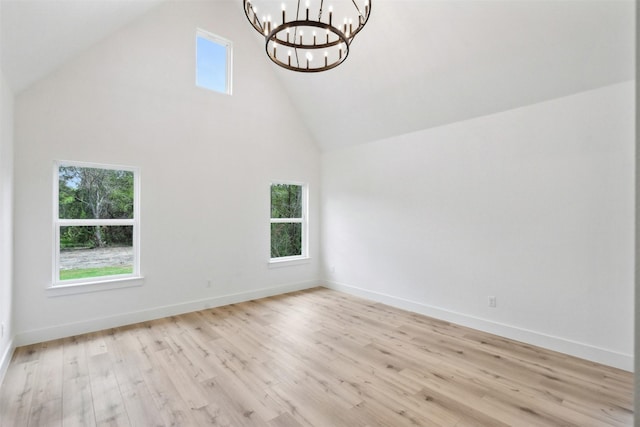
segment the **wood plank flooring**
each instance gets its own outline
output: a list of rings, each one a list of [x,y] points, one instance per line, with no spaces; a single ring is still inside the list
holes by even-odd
[[[16,350],[0,391],[0,426],[267,426],[271,427],[400,426],[632,426],[632,374],[346,295],[335,291],[319,288],[152,321],[20,348]]]

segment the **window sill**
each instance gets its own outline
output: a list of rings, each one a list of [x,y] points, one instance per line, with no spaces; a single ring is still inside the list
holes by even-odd
[[[293,266],[298,265],[306,264],[310,263],[311,259],[310,257],[281,257],[283,258],[270,259],[269,264],[269,268],[276,268]]]
[[[98,281],[84,282],[78,282],[67,284],[62,284],[52,285],[47,288],[48,297],[53,297],[103,291],[133,287],[142,286],[144,278],[143,276],[127,276],[129,277],[108,279]]]

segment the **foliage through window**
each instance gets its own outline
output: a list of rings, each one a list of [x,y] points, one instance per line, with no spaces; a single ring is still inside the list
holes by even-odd
[[[273,183],[271,187],[271,259],[300,258],[307,256],[307,239],[306,206],[307,190],[305,185],[282,183]]]
[[[54,222],[55,228],[55,243],[54,284],[70,284],[80,282],[94,282],[115,278],[130,277],[138,275],[138,175],[136,169],[74,163],[57,163],[55,172],[56,189]]]

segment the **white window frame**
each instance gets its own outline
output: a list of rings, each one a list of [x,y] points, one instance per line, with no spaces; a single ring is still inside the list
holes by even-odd
[[[196,86],[213,92],[232,95],[232,83],[233,43],[229,40],[197,27],[196,31],[195,46],[195,78]],[[221,92],[204,86],[198,85],[198,56],[197,41],[199,37],[203,38],[219,45],[225,46],[227,55],[226,56],[226,80],[225,91]]]
[[[270,258],[269,263],[272,265],[283,264],[293,264],[301,261],[305,262],[310,259],[308,244],[309,225],[308,210],[309,187],[307,183],[291,181],[272,181],[269,186],[269,216],[270,220],[269,229],[269,254],[271,251],[271,224],[278,223],[302,223],[301,232],[301,255],[290,256],[284,257]],[[294,185],[302,187],[302,216],[299,218],[271,218],[271,186],[279,184],[290,185]]]
[[[127,284],[126,282],[142,279],[140,271],[140,169],[136,167],[83,162],[71,161],[55,161],[53,171],[53,256],[52,283],[49,289],[59,291],[54,295],[61,295],[139,285],[135,283]],[[128,171],[133,172],[134,180],[134,202],[132,219],[59,219],[59,168],[65,166]],[[133,234],[132,239],[134,260],[132,273],[69,280],[60,280],[60,228],[64,226],[97,226],[133,226]]]

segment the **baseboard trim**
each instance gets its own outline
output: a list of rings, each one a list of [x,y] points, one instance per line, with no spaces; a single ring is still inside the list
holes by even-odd
[[[2,386],[7,371],[15,349],[14,339],[11,339],[8,344],[6,349],[0,360],[0,386]]]
[[[172,305],[168,305],[140,311],[125,313],[107,317],[90,319],[85,321],[63,324],[50,327],[22,332],[18,333],[15,338],[15,346],[27,345],[108,329],[191,312],[277,295],[308,289],[319,286],[321,281],[308,281],[252,290],[250,291],[190,301]]]
[[[389,295],[360,288],[342,283],[330,281],[324,281],[323,286],[330,289],[336,290],[406,310],[482,331],[529,344],[534,345],[595,362],[632,372],[634,368],[634,355],[625,354],[562,338],[534,331],[492,321],[428,305]]]

